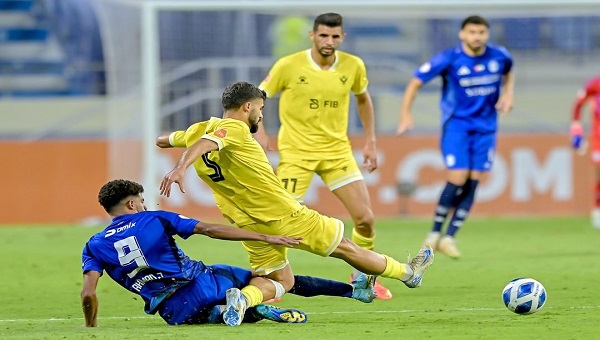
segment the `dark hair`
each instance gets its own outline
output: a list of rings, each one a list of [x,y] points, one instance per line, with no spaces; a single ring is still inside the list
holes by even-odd
[[[144,187],[140,184],[129,180],[118,179],[109,182],[102,186],[98,195],[98,200],[108,214],[109,212],[125,198],[137,195],[144,192]]]
[[[236,82],[227,86],[222,95],[222,105],[224,110],[237,109],[241,107],[244,103],[258,98],[266,99],[266,92],[260,89],[256,86],[252,84],[245,82]]]
[[[484,18],[481,16],[477,15],[473,15],[464,19],[461,25],[461,31],[467,24],[484,25],[489,29],[490,26],[488,21]]]
[[[319,25],[322,25],[333,28],[336,27],[342,27],[343,29],[343,20],[341,15],[336,13],[325,13],[320,15],[315,18],[313,27],[313,31],[317,30]]]

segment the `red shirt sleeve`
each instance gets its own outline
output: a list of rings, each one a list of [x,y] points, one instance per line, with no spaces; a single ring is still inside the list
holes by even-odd
[[[579,91],[575,102],[572,111],[572,120],[576,121],[580,120],[581,114],[581,110],[584,104],[591,98],[596,96],[600,96],[600,77],[596,77],[588,82],[585,86],[585,88]]]

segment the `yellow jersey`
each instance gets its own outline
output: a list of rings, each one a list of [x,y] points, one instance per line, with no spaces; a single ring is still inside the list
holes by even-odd
[[[282,157],[304,159],[328,159],[337,157],[341,154],[345,155],[352,149],[347,135],[350,98],[350,93],[361,94],[367,91],[368,79],[364,63],[359,57],[336,50],[336,58],[334,63],[328,70],[324,70],[313,61],[310,49],[281,58],[277,61],[259,87],[265,91],[270,98],[280,92],[279,113],[281,124],[278,136],[278,147]]]
[[[171,143],[173,147],[189,147],[201,138],[210,140],[218,144],[218,149],[204,155],[194,162],[193,165],[199,177],[211,187],[218,207],[222,213],[229,221],[241,226],[278,220],[291,214],[301,209],[301,205],[283,188],[262,148],[251,134],[248,125],[241,121],[234,119],[211,118],[210,120],[193,124],[185,131],[177,131],[172,134]]]

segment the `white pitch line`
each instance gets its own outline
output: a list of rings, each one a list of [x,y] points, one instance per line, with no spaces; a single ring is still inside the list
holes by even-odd
[[[394,310],[372,311],[343,311],[321,312],[308,312],[305,314],[312,315],[343,314],[353,314],[376,313],[384,314],[399,313],[414,313],[437,312],[440,310],[418,310]],[[0,322],[46,322],[79,320],[83,320],[83,318],[50,318],[48,319],[0,319]],[[504,308],[456,308],[452,309],[442,309],[441,312],[470,312],[493,311],[500,311],[507,310]],[[106,316],[98,318],[101,320],[113,320],[122,319],[126,320],[137,319],[144,319],[159,318],[159,316],[151,316]],[[576,307],[568,307],[568,309],[600,309],[600,306],[578,306]],[[554,309],[551,307],[546,307],[546,309]]]

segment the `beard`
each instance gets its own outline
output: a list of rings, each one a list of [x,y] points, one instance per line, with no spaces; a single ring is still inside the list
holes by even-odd
[[[326,58],[335,54],[335,50],[334,48],[330,48],[327,52],[324,52],[325,47],[317,50],[321,57]]]
[[[480,43],[476,44],[466,44],[467,46],[472,52],[477,53],[481,52],[484,49],[485,45],[486,44]]]
[[[250,131],[252,134],[256,133],[259,129],[259,125],[257,121],[256,123],[251,123],[250,127]]]

